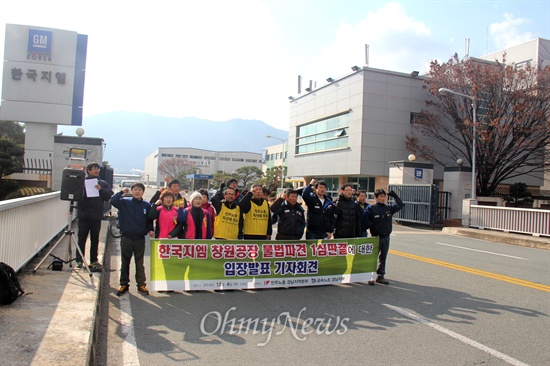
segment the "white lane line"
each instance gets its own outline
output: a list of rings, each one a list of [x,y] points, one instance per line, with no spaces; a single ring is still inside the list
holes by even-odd
[[[120,311],[121,313],[120,318],[121,332],[124,336],[124,340],[122,345],[123,365],[126,366],[140,366],[138,355],[134,330],[133,323],[133,317],[131,312],[130,297],[128,293],[120,297]]]
[[[411,313],[403,309],[387,304],[382,304],[385,306],[409,318],[428,326],[441,332],[466,344],[476,348],[491,355],[500,359],[512,365],[517,366],[528,366],[528,365],[520,361],[509,356],[484,345],[473,340],[469,338],[438,325],[425,318]]]
[[[436,243],[436,244],[446,246],[463,249],[473,251],[479,252],[496,255],[506,257],[523,260],[528,260],[525,258],[515,256],[507,255],[499,253],[481,250],[475,249],[459,246],[448,244],[437,242]]]

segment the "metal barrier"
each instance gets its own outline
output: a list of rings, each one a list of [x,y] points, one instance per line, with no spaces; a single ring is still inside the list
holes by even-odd
[[[442,223],[448,212],[448,207],[439,207],[440,196],[436,185],[424,184],[406,185],[396,184],[394,185],[389,185],[388,190],[394,190],[405,204],[404,208],[394,215],[394,219],[405,222],[424,224],[432,226],[439,223]],[[448,204],[447,196],[444,196],[445,200],[444,205]]]
[[[29,261],[46,245],[53,239],[67,226],[69,210],[69,202],[60,200],[60,191],[45,194],[3,201],[0,202],[0,261],[7,263],[17,271]]]
[[[518,208],[472,205],[470,209],[470,226],[476,227],[482,229],[490,229],[501,230],[507,232],[513,232],[531,234],[534,236],[550,236],[550,210],[524,209]]]

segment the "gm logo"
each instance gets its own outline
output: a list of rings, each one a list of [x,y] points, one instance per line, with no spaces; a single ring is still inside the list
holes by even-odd
[[[52,32],[50,31],[39,30],[29,29],[28,42],[28,53],[34,53],[51,54],[52,36]]]

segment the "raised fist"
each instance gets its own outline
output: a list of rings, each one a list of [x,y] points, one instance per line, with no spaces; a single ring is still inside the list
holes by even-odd
[[[399,197],[398,196],[393,190],[391,190],[388,192],[388,196],[395,198]]]
[[[219,188],[221,189],[219,190],[223,190],[226,186],[225,182],[221,182]]]

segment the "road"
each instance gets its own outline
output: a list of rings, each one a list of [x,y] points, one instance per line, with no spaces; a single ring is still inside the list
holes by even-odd
[[[550,255],[548,251],[488,242],[396,225],[392,237],[386,277],[391,281],[390,285],[369,286],[363,283],[301,288],[206,292],[153,293],[149,296],[140,296],[133,286],[129,295],[117,298],[119,262],[118,241],[110,241],[105,261],[110,268],[103,297],[99,360],[102,365],[169,365],[183,362],[209,364],[284,364],[439,365],[550,365]]]

